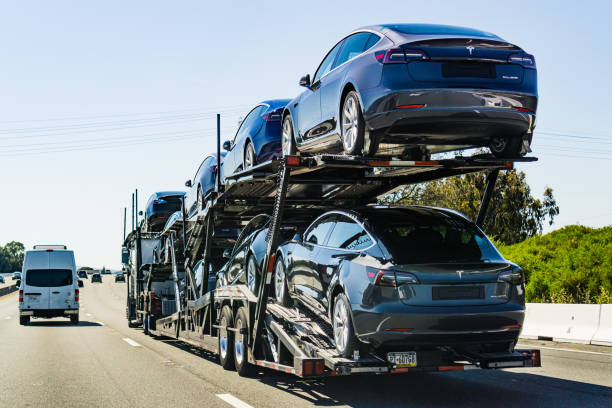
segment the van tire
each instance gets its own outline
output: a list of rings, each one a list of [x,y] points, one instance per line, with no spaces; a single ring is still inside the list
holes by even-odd
[[[20,316],[20,325],[25,325],[29,324],[30,320],[30,316]]]
[[[71,315],[70,317],[70,321],[72,325],[77,325],[79,322],[79,315],[77,314],[75,315]]]

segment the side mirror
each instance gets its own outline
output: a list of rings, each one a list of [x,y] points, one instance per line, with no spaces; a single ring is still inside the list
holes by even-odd
[[[301,242],[302,242],[302,235],[298,233],[297,233],[293,236],[292,241]]]
[[[142,210],[138,212],[138,215],[141,216],[143,215],[143,211]]]
[[[223,144],[223,149],[227,151],[231,150],[232,146],[232,142],[228,140],[226,140]]]
[[[189,188],[190,186],[191,188],[192,184],[191,180],[187,180],[185,183],[185,186]]]
[[[224,259],[229,259],[231,256],[231,249],[228,248],[223,251],[223,255],[222,255]]]
[[[300,78],[299,85],[304,87],[308,87],[311,85],[310,80],[310,75],[308,74]]]

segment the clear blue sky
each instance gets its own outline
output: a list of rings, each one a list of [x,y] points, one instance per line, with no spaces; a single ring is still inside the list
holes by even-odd
[[[612,224],[612,132],[609,128],[612,54],[610,47],[612,9],[610,2],[516,1],[426,1],[373,2],[369,1],[312,1],[303,3],[271,1],[217,2],[109,1],[0,1],[0,198],[0,245],[15,239],[30,246],[36,243],[65,243],[75,250],[78,265],[118,267],[122,234],[122,208],[130,205],[131,192],[138,187],[142,205],[152,191],[182,188],[184,181],[192,176],[204,154],[214,149],[215,112],[221,111],[225,139],[231,137],[238,118],[259,100],[295,96],[301,91],[297,84],[300,75],[313,72],[328,49],[341,37],[359,26],[378,23],[423,22],[470,26],[492,32],[537,56],[540,101],[533,149],[540,162],[523,166],[535,196],[540,196],[547,185],[552,187],[562,211],[552,228],[575,223],[597,227]]]

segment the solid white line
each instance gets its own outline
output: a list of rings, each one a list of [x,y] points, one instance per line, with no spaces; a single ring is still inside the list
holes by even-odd
[[[582,350],[563,348],[552,347],[533,345],[525,345],[517,344],[517,347],[533,348],[537,348],[550,350],[561,351],[579,353],[589,354],[600,355],[604,355],[612,357],[612,353],[606,353],[583,350]]]
[[[133,340],[129,338],[123,338],[123,340],[129,344],[134,347],[141,347],[141,345]]]
[[[6,320],[11,319],[11,316],[6,316],[5,318]]]
[[[216,396],[224,401],[229,404],[237,408],[253,408],[252,406],[246,403],[230,394],[216,394]]]

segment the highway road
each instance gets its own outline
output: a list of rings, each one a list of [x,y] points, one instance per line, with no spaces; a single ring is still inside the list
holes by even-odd
[[[81,291],[81,323],[77,326],[70,326],[67,319],[35,320],[28,326],[20,326],[18,322],[16,293],[0,298],[0,407],[193,407],[279,407],[328,406],[372,407],[448,407],[612,407],[612,348],[536,342],[542,346],[543,368],[496,371],[473,370],[464,372],[422,373],[384,376],[338,377],[321,380],[303,380],[275,372],[263,371],[252,378],[241,378],[234,372],[224,371],[216,362],[216,357],[171,339],[155,339],[144,335],[141,329],[128,329],[125,317],[125,283],[115,283],[112,277],[105,275],[103,284],[92,284],[87,280]]]

